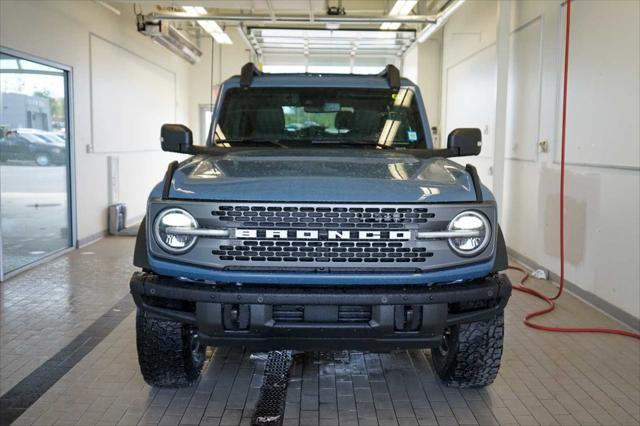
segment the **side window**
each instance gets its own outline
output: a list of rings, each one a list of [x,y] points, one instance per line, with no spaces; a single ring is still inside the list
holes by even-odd
[[[396,140],[407,144],[423,143],[425,140],[424,131],[417,101],[415,96],[415,92],[410,88],[401,88],[395,97],[393,105],[390,110],[389,115],[391,119],[396,120],[400,123],[396,136]]]

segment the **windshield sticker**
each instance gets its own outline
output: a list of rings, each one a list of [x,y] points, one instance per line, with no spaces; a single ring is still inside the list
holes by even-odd
[[[417,136],[417,132],[413,130],[408,130],[407,133],[407,137],[408,141],[412,142],[416,142],[418,138]]]

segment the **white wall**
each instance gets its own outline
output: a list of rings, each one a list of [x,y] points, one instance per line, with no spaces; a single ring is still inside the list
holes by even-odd
[[[98,234],[106,229],[106,211],[109,201],[107,154],[87,153],[87,147],[92,145],[91,113],[90,34],[94,34],[165,68],[176,75],[176,101],[175,110],[177,120],[188,122],[188,64],[135,31],[135,18],[128,8],[123,8],[123,14],[118,16],[94,2],[22,1],[1,1],[0,6],[0,39],[3,46],[70,66],[73,70],[73,100],[76,167],[76,179],[78,239],[82,240]],[[130,218],[138,217],[144,213],[147,195],[154,183],[161,179],[168,163],[175,155],[160,152],[158,141],[156,149],[137,152],[113,152],[119,159],[119,188],[118,201],[127,203]],[[113,98],[114,107],[126,109],[127,105]],[[96,120],[107,120],[107,117],[95,117]],[[122,81],[121,85],[129,85],[131,81]],[[159,129],[158,134],[151,136],[159,141]],[[131,144],[135,145],[137,140],[130,140]],[[137,111],[129,111],[133,116]],[[135,84],[146,84],[142,81]]]
[[[458,159],[462,163],[471,163],[476,166],[482,182],[491,189],[493,185],[493,168],[496,74],[496,29],[497,3],[493,1],[472,1],[464,4],[445,25],[443,32],[442,63],[442,94],[441,113],[443,144],[446,144],[446,136],[456,127],[476,127],[482,130],[483,146],[479,157]]]
[[[159,136],[160,128],[147,131],[137,139],[126,141],[112,139],[111,148],[103,132],[92,137],[91,113],[93,92],[103,94],[113,92],[112,99],[94,97],[94,109],[115,111],[124,110],[130,118],[157,110],[153,102],[169,102],[166,88],[153,88],[154,79],[140,79],[127,81],[120,72],[117,82],[94,78],[91,86],[90,43],[106,41],[123,58],[138,59],[143,67],[146,61],[150,69],[160,67],[169,79],[175,81],[175,104],[162,109],[174,112],[168,120],[186,124],[194,130],[194,137],[199,138],[198,105],[209,103],[211,45],[208,38],[203,39],[204,58],[197,66],[191,65],[136,31],[135,18],[129,5],[121,5],[122,15],[118,16],[94,2],[86,1],[1,1],[0,2],[0,42],[2,46],[73,67],[74,109],[78,237],[80,241],[100,235],[107,227],[106,213],[109,202],[108,155],[117,157],[119,186],[114,201],[127,203],[129,219],[135,220],[145,213],[147,195],[154,184],[161,180],[169,162],[181,156],[160,151]],[[246,47],[234,27],[228,31],[234,42],[231,46],[214,46],[214,83],[238,72],[249,56]],[[142,93],[151,94],[142,101],[147,103],[149,111],[140,111],[140,105],[134,108],[125,92],[114,90],[114,84]],[[111,120],[111,125],[117,126],[112,117],[95,116],[93,120]],[[94,152],[90,152],[95,137],[101,138]],[[154,93],[162,94],[157,98],[152,97]]]
[[[417,84],[420,88],[427,113],[429,121],[431,127],[437,127],[439,132],[441,129],[440,110],[441,96],[441,42],[441,32],[438,32],[422,44],[414,44],[404,55],[402,59],[402,75]]]
[[[640,316],[640,171],[640,88],[638,84],[640,47],[640,3],[623,1],[581,1],[572,3],[572,14],[567,129],[566,199],[565,203],[567,279],[587,291],[636,317]],[[502,226],[508,247],[559,274],[559,188],[560,110],[564,12],[561,1],[512,2],[505,179]],[[442,118],[446,133],[459,124],[451,122],[451,116],[472,115],[486,123],[482,158],[468,160],[475,164],[483,181],[491,186],[493,124],[495,119],[495,98],[487,102],[487,88],[495,88],[495,73],[474,71],[480,66],[495,66],[496,2],[465,2],[444,28],[442,80]],[[541,140],[549,141],[549,153],[540,152],[536,144]],[[465,91],[450,92],[465,81],[474,83],[464,85]]]
[[[199,114],[200,105],[206,105],[210,103],[211,83],[215,86],[231,76],[240,74],[241,67],[251,60],[251,52],[238,32],[236,27],[228,27],[226,30],[233,42],[233,45],[221,45],[214,42],[213,51],[213,68],[211,61],[211,38],[202,39],[200,48],[203,52],[203,56],[200,62],[189,68],[189,123],[194,135],[194,141],[201,141]]]

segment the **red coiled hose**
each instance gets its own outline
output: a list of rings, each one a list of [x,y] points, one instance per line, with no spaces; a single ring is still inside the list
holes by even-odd
[[[559,288],[555,296],[549,297],[538,291],[525,286],[525,282],[529,279],[529,273],[522,268],[514,266],[509,266],[509,269],[516,270],[524,274],[518,285],[513,285],[513,289],[519,291],[530,294],[548,303],[548,307],[544,309],[530,313],[525,316],[523,321],[525,325],[539,330],[555,332],[575,332],[602,333],[620,335],[640,339],[640,333],[619,329],[597,328],[571,328],[546,326],[534,323],[530,321],[532,318],[544,315],[554,310],[556,305],[554,301],[560,298],[564,290],[565,255],[564,244],[564,201],[565,179],[565,157],[566,135],[566,117],[568,74],[568,66],[570,31],[571,0],[567,0],[566,19],[566,27],[564,61],[564,74],[562,116],[561,151],[560,196],[560,269]]]
[[[554,310],[556,306],[554,300],[558,299],[563,292],[561,287],[555,297],[551,298],[536,290],[525,286],[525,282],[529,279],[529,273],[522,268],[514,266],[509,266],[509,269],[516,270],[524,274],[523,277],[518,284],[513,285],[513,289],[519,291],[530,294],[548,303],[548,307],[544,309],[530,313],[525,316],[523,321],[525,325],[539,330],[555,332],[577,332],[598,333],[615,334],[640,339],[640,333],[619,329],[595,328],[578,328],[556,327],[540,325],[530,321],[532,318],[546,314]]]

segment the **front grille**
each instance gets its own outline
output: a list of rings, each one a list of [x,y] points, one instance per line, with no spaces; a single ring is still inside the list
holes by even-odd
[[[486,250],[482,255],[464,259],[452,251],[446,239],[418,239],[418,232],[445,230],[451,219],[462,211],[472,209],[487,215],[495,230],[495,205],[491,203],[445,203],[435,204],[413,203],[387,203],[373,204],[293,202],[180,201],[151,202],[148,216],[154,219],[168,204],[183,208],[191,213],[201,229],[228,230],[227,237],[200,237],[189,252],[177,255],[169,254],[156,244],[152,231],[148,231],[152,256],[218,271],[260,271],[334,273],[362,272],[381,273],[387,271],[398,273],[421,272],[455,267],[460,265],[488,261],[493,254],[493,250]]]
[[[242,241],[241,245],[221,245],[219,249],[213,250],[212,254],[225,261],[283,262],[298,262],[343,263],[347,262],[356,263],[362,262],[373,263],[379,262],[391,263],[425,262],[427,258],[432,257],[433,253],[422,247],[407,247],[406,242],[391,242],[387,241],[373,242],[331,241],[301,241],[297,240],[277,241],[267,241],[249,240]]]
[[[418,207],[331,207],[309,206],[264,206],[230,205],[223,204],[218,207],[210,213],[224,223],[232,223],[236,226],[256,227],[315,228],[334,228],[338,226],[342,228],[371,229],[401,229],[407,224],[422,224],[426,223],[435,216],[428,208]]]
[[[372,319],[371,306],[365,305],[339,305],[337,311],[337,315],[334,319],[340,323],[367,323]],[[281,323],[300,323],[305,322],[305,305],[274,305],[272,309],[272,317],[274,321]]]

